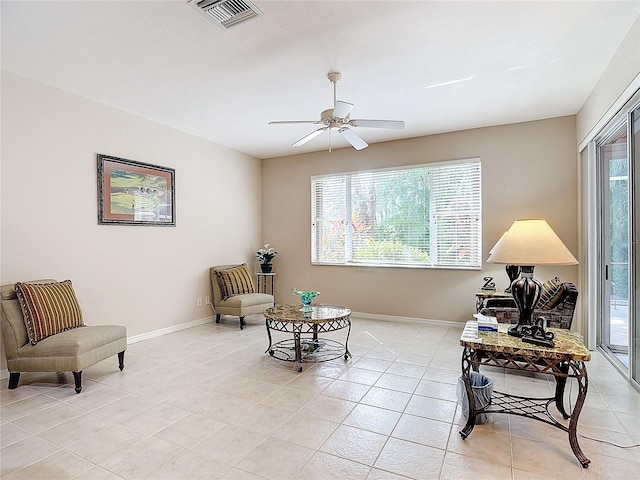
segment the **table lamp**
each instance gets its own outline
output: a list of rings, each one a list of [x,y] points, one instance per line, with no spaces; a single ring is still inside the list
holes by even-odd
[[[579,263],[544,219],[519,219],[514,222],[491,250],[487,262],[519,266],[521,275],[511,285],[511,292],[519,311],[519,318],[517,324],[509,329],[509,335],[520,337],[531,335],[532,315],[540,297],[542,286],[540,282],[532,277],[535,265],[574,265]]]

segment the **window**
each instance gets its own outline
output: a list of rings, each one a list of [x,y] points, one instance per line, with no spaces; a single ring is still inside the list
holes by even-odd
[[[312,207],[312,263],[321,264],[377,266],[411,266],[449,268],[481,268],[481,167],[480,158],[407,167],[311,177]]]

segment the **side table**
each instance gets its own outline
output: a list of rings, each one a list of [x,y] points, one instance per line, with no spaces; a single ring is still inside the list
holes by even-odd
[[[574,454],[584,468],[588,467],[590,461],[583,453],[578,443],[577,432],[578,419],[587,394],[588,380],[585,362],[590,360],[590,354],[577,334],[568,330],[551,328],[555,335],[555,347],[549,348],[523,342],[520,338],[507,335],[508,324],[498,324],[498,332],[478,332],[476,336],[463,333],[459,343],[464,347],[462,355],[462,375],[469,404],[469,417],[460,434],[464,440],[470,435],[475,425],[476,415],[482,413],[504,413],[517,415],[540,421],[556,427],[568,433],[569,443]],[[477,372],[480,366],[494,366],[504,368],[506,372],[513,370],[526,371],[553,375],[556,383],[555,395],[549,398],[527,397],[499,392],[494,390],[489,405],[483,408],[476,408],[471,382],[471,369]],[[571,414],[564,409],[564,392],[567,378],[577,379],[578,395]],[[564,419],[570,419],[568,427],[556,420],[549,411],[549,407],[553,402]],[[468,322],[465,332],[473,331],[473,322]]]
[[[513,298],[511,293],[506,292],[503,290],[483,290],[481,289],[476,292],[476,312],[479,313],[486,305],[487,299],[502,299]]]
[[[256,272],[257,282],[257,292],[260,293],[270,294],[275,296],[274,291],[274,281],[276,273],[268,273]]]

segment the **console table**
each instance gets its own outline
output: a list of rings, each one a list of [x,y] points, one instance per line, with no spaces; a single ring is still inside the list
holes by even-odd
[[[583,453],[578,443],[577,432],[578,419],[587,394],[588,380],[585,362],[590,360],[590,353],[584,345],[579,335],[568,330],[550,328],[555,334],[555,348],[547,348],[524,342],[519,338],[507,335],[508,324],[499,324],[499,332],[478,332],[475,337],[464,332],[459,342],[464,347],[462,355],[462,374],[469,403],[469,417],[460,434],[464,440],[470,435],[475,425],[476,415],[482,413],[509,413],[541,421],[556,427],[568,433],[571,449],[583,467],[587,468],[590,461]],[[502,367],[508,370],[522,370],[553,375],[556,381],[555,396],[547,398],[531,398],[494,391],[489,405],[480,409],[476,408],[470,380],[472,370],[477,371],[481,365]],[[567,378],[576,378],[578,386],[578,395],[572,413],[568,414],[564,407],[563,397]],[[553,402],[564,419],[570,419],[568,428],[556,420],[549,411],[549,406]],[[473,322],[468,322],[465,332],[473,331]]]
[[[335,359],[343,356],[346,361],[351,355],[348,349],[348,341],[351,329],[350,310],[344,307],[327,305],[312,305],[309,312],[301,312],[301,305],[277,305],[264,311],[265,322],[269,340],[269,346],[265,352],[277,359],[294,362],[293,371],[298,372],[302,371],[302,363],[311,362],[321,362]],[[336,331],[344,328],[348,328],[345,344],[328,338],[321,338],[318,334]],[[291,333],[292,337],[273,344],[271,330],[275,331]]]

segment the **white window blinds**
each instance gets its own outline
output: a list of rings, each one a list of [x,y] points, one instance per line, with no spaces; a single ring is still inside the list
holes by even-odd
[[[311,177],[312,205],[312,263],[352,265],[448,267],[455,268],[479,268],[481,264],[481,190],[480,159],[461,161],[315,177]]]

